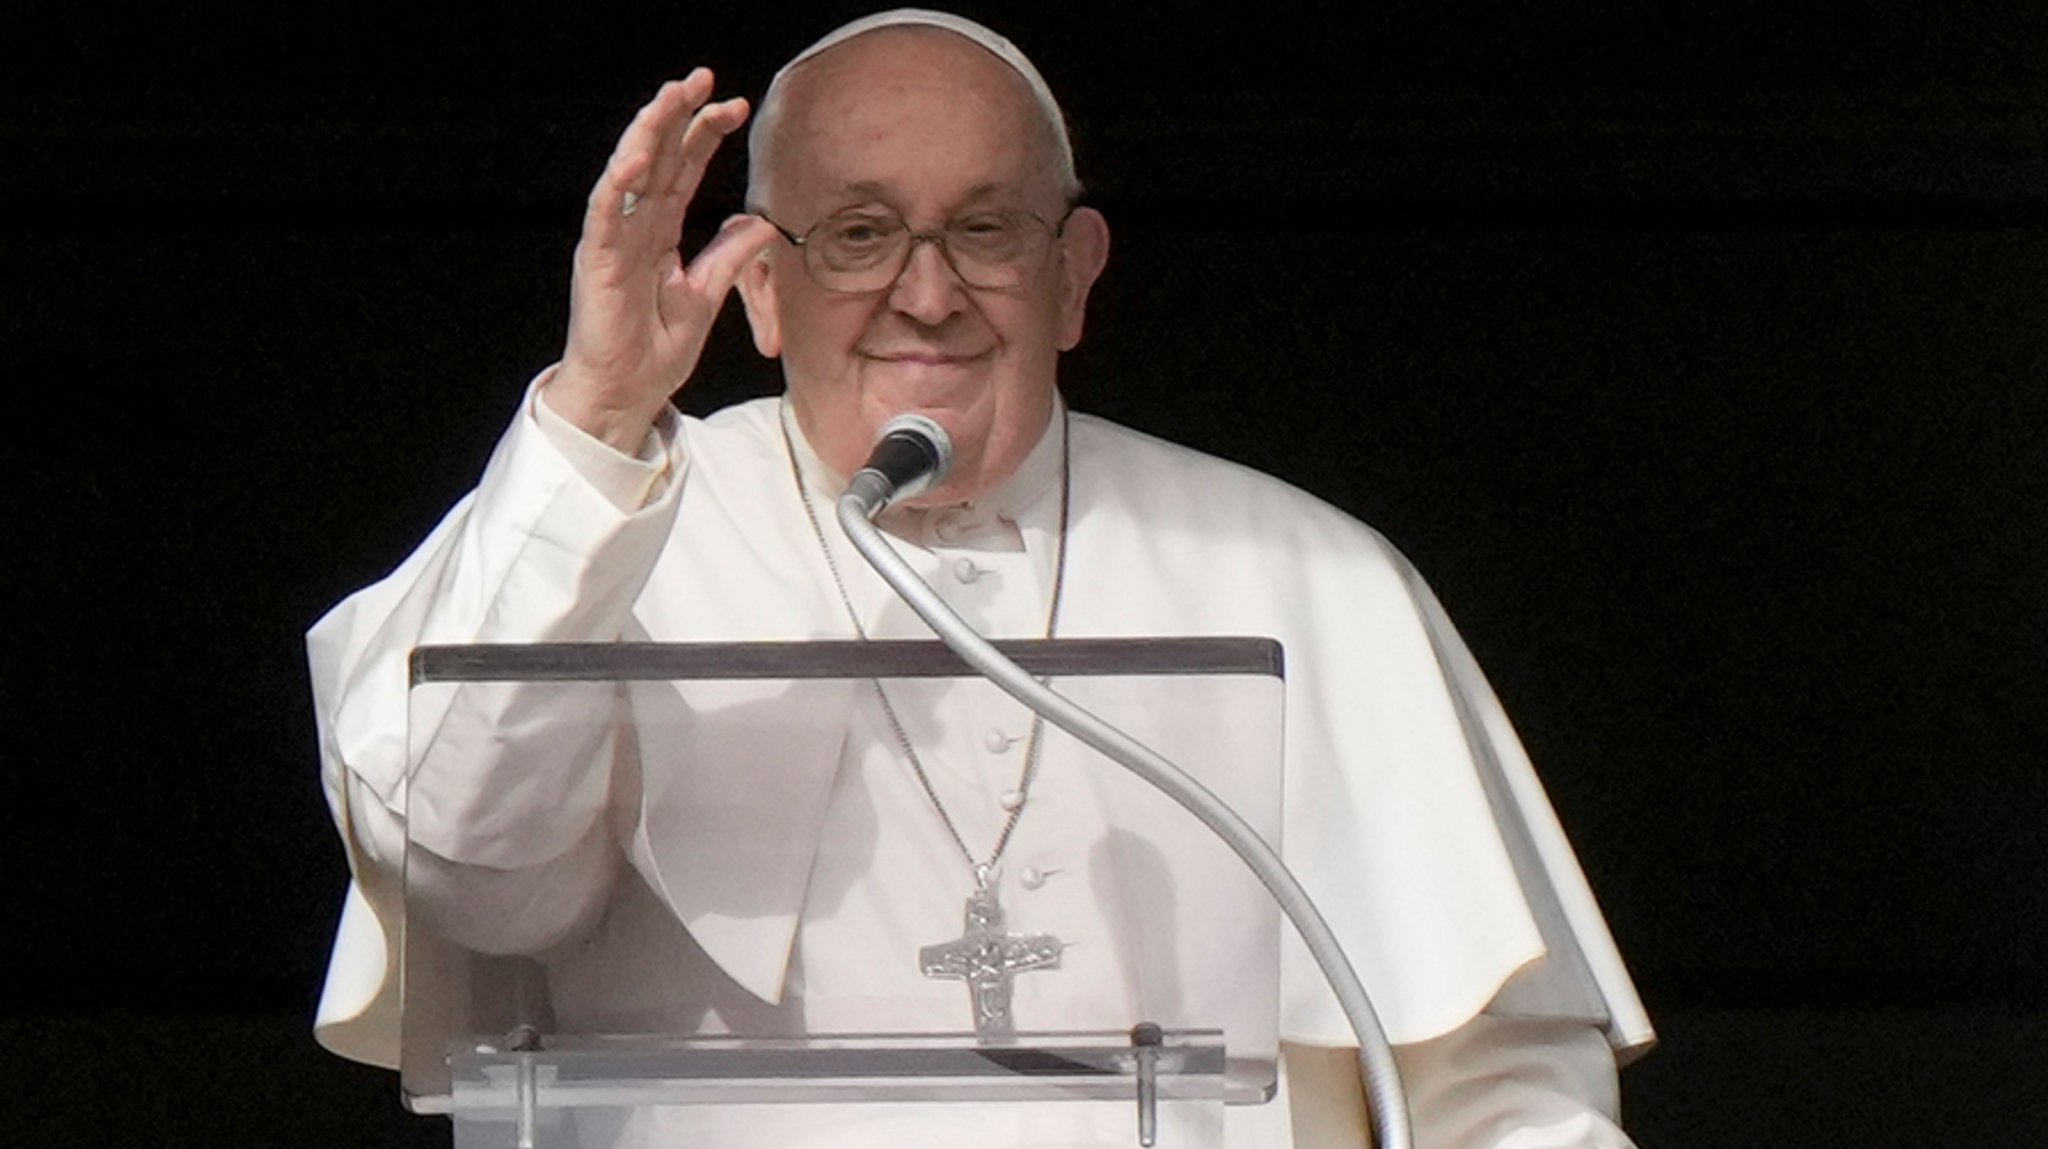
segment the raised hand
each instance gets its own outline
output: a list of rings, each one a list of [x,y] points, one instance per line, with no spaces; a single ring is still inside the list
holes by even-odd
[[[778,236],[772,224],[753,216],[732,217],[687,266],[678,252],[684,217],[709,161],[721,142],[745,123],[749,110],[744,99],[710,102],[714,81],[709,70],[698,68],[681,81],[668,82],[627,127],[590,196],[574,261],[569,329],[561,365],[543,390],[543,401],[578,427],[624,452],[636,451],[663,405],[693,372],[716,314],[744,265]]]

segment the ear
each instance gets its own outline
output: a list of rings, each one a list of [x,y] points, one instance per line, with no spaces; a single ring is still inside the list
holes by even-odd
[[[1088,294],[1105,266],[1109,250],[1109,230],[1106,220],[1099,211],[1089,207],[1079,207],[1069,217],[1059,240],[1062,248],[1058,349],[1065,352],[1078,345],[1082,335]]]
[[[762,356],[770,359],[779,358],[782,348],[778,297],[774,280],[773,251],[765,251],[748,261],[739,274],[736,283],[753,336],[755,346]]]

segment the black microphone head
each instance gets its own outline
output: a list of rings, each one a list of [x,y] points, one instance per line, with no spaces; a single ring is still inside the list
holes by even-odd
[[[849,482],[848,495],[857,498],[866,516],[871,518],[887,503],[929,490],[943,480],[954,462],[950,435],[935,421],[923,415],[906,413],[890,419],[881,429],[866,465]]]
[[[892,418],[883,425],[877,436],[877,448],[892,438],[913,442],[926,452],[929,461],[922,490],[938,485],[950,471],[954,461],[953,448],[949,433],[933,419],[917,413],[903,413]],[[908,492],[898,491],[899,496]]]

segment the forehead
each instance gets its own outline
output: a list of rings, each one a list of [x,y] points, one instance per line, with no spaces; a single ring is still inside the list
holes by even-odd
[[[815,208],[862,198],[882,198],[907,211],[950,208],[972,199],[1003,198],[1033,200],[1057,194],[1058,181],[1049,130],[1024,78],[987,51],[956,34],[929,28],[891,28],[858,36],[819,55],[790,77],[779,127],[774,177],[777,198]]]

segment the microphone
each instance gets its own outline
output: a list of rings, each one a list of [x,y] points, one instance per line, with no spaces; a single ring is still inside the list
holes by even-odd
[[[864,517],[871,520],[893,500],[914,496],[939,484],[953,465],[953,451],[949,434],[935,421],[923,415],[907,413],[896,416],[883,425],[867,463],[853,477],[843,498],[855,499]]]

